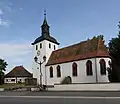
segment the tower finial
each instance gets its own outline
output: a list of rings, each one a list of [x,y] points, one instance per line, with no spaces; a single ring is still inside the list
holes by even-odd
[[[45,34],[49,35],[49,25],[47,24],[46,15],[46,9],[44,9],[44,19],[43,23],[41,27],[42,27],[42,35],[47,35]]]
[[[44,19],[46,19],[46,9],[44,9]]]
[[[118,27],[120,29],[120,22],[119,20]],[[118,33],[120,36],[120,30],[119,33]]]

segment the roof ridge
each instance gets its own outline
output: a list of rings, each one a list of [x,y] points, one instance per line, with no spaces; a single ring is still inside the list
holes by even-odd
[[[81,41],[81,42],[70,45],[63,47],[53,51],[54,52],[67,48],[72,47],[76,45],[80,44],[84,42],[87,42],[87,40],[85,41]]]

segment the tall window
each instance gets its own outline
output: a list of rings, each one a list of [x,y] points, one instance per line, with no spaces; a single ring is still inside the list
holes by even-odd
[[[49,42],[49,48],[51,48],[51,44]]]
[[[50,67],[50,78],[53,78],[53,67]]]
[[[40,43],[40,48],[42,48],[42,43]]]
[[[54,46],[54,51],[56,48],[54,44]]]
[[[59,64],[57,67],[57,77],[61,77],[61,72]]]
[[[100,62],[100,71],[101,75],[106,75],[106,63],[104,59],[101,59]]]
[[[87,76],[92,76],[93,74],[92,67],[92,63],[89,59],[86,64],[86,72]]]
[[[72,65],[72,74],[73,76],[77,76],[77,65],[78,64],[74,63]]]
[[[38,50],[38,45],[36,45],[36,50]]]

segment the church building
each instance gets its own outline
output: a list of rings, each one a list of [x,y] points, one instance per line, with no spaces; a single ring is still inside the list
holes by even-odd
[[[94,37],[91,39],[86,40],[76,44],[59,49],[58,48],[59,42],[54,38],[50,35],[49,28],[50,28],[47,22],[46,17],[46,12],[44,15],[44,19],[43,23],[41,27],[41,34],[32,44],[33,48],[33,67],[32,65],[33,73],[33,77],[36,78],[37,78],[37,82],[38,84],[47,85],[62,84],[66,78],[69,78],[70,79],[70,83],[98,83],[109,82],[108,77],[107,67],[109,67],[109,62],[111,61],[107,48],[104,43],[103,39],[99,36],[98,37]],[[37,57],[37,61],[34,60],[35,58],[36,57]],[[46,57],[46,60],[44,60],[44,57]]]

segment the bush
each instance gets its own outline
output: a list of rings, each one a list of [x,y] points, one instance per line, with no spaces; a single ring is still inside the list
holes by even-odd
[[[72,80],[70,76],[68,76],[64,78],[61,82],[61,84],[71,84],[72,82]]]

